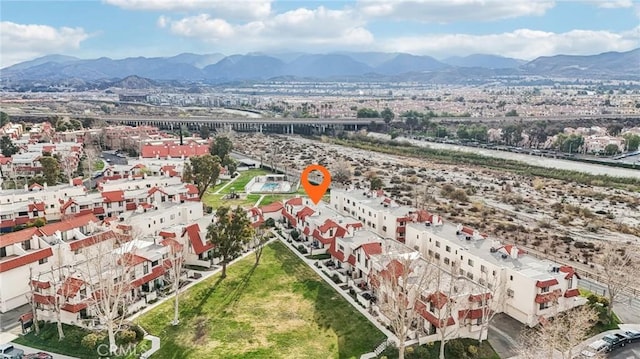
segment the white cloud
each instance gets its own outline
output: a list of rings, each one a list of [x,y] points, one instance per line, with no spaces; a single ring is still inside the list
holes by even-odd
[[[292,49],[302,46],[307,50],[328,48],[330,46],[336,49],[346,46],[364,46],[373,42],[373,35],[364,27],[365,23],[358,15],[349,10],[331,10],[321,6],[315,9],[300,8],[282,13],[269,18],[237,25],[220,18],[214,18],[207,14],[187,17],[170,23],[170,29],[172,33],[187,37],[197,38],[217,44],[233,44],[236,50],[244,46],[244,50],[253,51],[261,49],[288,48]]]
[[[129,10],[169,11],[178,11],[209,10],[219,17],[226,17],[240,19],[252,19],[268,17],[271,13],[271,0],[103,0],[105,3]]]
[[[0,24],[0,47],[1,59],[0,67],[3,68],[19,62],[32,59],[36,57],[54,53],[63,53],[68,50],[79,48],[82,41],[86,40],[90,36],[81,28],[75,28],[65,27],[55,28],[47,25],[25,24],[19,24],[3,20]]]
[[[546,56],[559,54],[586,55],[610,51],[627,51],[640,47],[640,26],[631,30],[619,33],[606,31],[574,30],[563,33],[558,33],[527,29],[519,29],[511,32],[483,35],[459,34],[439,34],[393,38],[382,41],[381,50],[407,52],[418,54],[425,54],[437,57],[442,57],[454,55],[465,55],[477,53],[495,54],[522,59],[533,59],[540,56]]]
[[[633,7],[634,5],[633,1],[631,0],[592,0],[592,2],[596,5],[601,8],[626,8]]]
[[[511,0],[507,1],[487,0],[416,0],[412,1],[400,0],[396,1],[362,0],[358,2],[358,7],[365,16],[399,20],[409,20],[436,23],[447,23],[459,21],[489,21],[526,16],[537,16],[544,15],[546,11],[554,7],[554,1],[548,0]]]

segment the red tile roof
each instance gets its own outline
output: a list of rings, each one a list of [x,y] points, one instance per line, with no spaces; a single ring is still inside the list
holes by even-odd
[[[439,291],[435,293],[434,293],[429,296],[429,301],[435,305],[438,309],[442,308],[447,304],[448,298],[445,294]]]
[[[303,202],[301,197],[297,197],[290,199],[285,202],[285,204],[293,206],[301,206]]]
[[[510,245],[505,245],[497,249],[502,249],[509,255],[511,255],[512,250],[514,246],[509,244]],[[518,248],[518,255],[522,255],[526,253],[526,251],[522,249]]]
[[[307,206],[304,207],[304,208],[296,213],[296,217],[300,220],[304,220],[306,217],[315,213],[315,210]]]
[[[203,242],[200,235],[200,229],[197,222],[186,227],[182,235],[183,237],[186,231],[188,236],[195,253],[199,255],[200,254],[205,252],[213,248],[213,244],[207,241]]]
[[[47,281],[47,282],[35,280],[32,280],[32,285],[36,288],[42,289],[46,289],[51,287],[51,283]]]
[[[35,210],[41,211],[45,211],[45,204],[44,202],[41,202],[37,203],[29,204],[28,209],[31,212]]]
[[[537,294],[535,299],[535,303],[541,304],[542,303],[550,302],[556,300],[561,294],[561,290],[559,289],[554,290],[554,291],[542,294]]]
[[[557,279],[553,278],[555,279],[551,279],[542,281],[538,280],[536,284],[536,287],[540,288],[549,287],[553,285],[557,285],[558,283]]]
[[[581,278],[572,266],[561,266],[559,269],[560,272],[567,273],[567,274],[565,277],[565,279],[569,279],[574,276],[575,276],[579,279],[581,279]]]
[[[470,228],[471,227],[464,226],[461,231],[461,232],[469,235],[473,235],[474,233],[474,229]]]
[[[70,249],[73,251],[77,250],[81,248],[88,247],[105,241],[116,238],[116,234],[112,230],[108,230],[100,233],[95,234],[86,238],[73,241],[69,243]]]
[[[292,226],[296,226],[297,224],[297,219],[291,214],[287,212],[285,208],[282,209],[282,214],[289,222]]]
[[[164,238],[175,238],[176,236],[177,235],[173,232],[165,231],[160,231],[158,235]]]
[[[352,265],[355,266],[356,262],[356,259],[354,255],[352,254],[351,254],[348,259],[347,262]]]
[[[79,186],[83,185],[83,181],[81,177],[76,177],[78,178],[74,178],[72,181],[73,186]]]
[[[33,295],[33,299],[36,303],[43,304],[47,305],[56,303],[55,302],[55,297],[50,295],[43,295],[38,293],[34,293]]]
[[[142,146],[141,156],[144,158],[166,158],[170,156],[174,158],[178,158],[183,156],[187,157],[203,155],[209,153],[209,145],[205,144],[197,145],[199,144],[188,144],[182,145],[168,144],[154,145],[146,144]]]
[[[275,213],[282,210],[283,208],[283,204],[280,202],[274,202],[270,204],[260,207],[263,213]]]
[[[66,209],[67,209],[73,204],[78,204],[71,198],[69,198],[61,207],[61,213],[65,213]]]
[[[417,214],[416,221],[421,223],[424,222],[431,222],[433,218],[433,214],[431,214],[424,210],[418,210],[416,214]]]
[[[485,294],[481,294],[471,295],[469,297],[469,301],[472,302],[481,302],[486,301],[492,298],[492,294],[490,293],[483,293]]]
[[[16,223],[14,219],[9,219],[11,220],[2,220],[0,223],[0,228],[7,228],[11,227],[11,228],[16,226]],[[0,238],[2,238],[1,235]]]
[[[319,228],[320,232],[323,233],[327,232],[329,229],[337,227],[338,225],[337,223],[330,219],[327,219]],[[309,207],[304,207],[307,208]]]
[[[136,255],[132,253],[125,253],[122,258],[118,259],[118,264],[128,266],[135,266],[142,263],[146,262],[147,260],[146,258]]]
[[[114,191],[102,192],[101,194],[104,199],[104,202],[108,203],[124,201],[124,191],[120,190],[118,190]]]
[[[66,303],[68,304],[64,304],[61,308],[63,310],[72,313],[77,313],[86,308],[87,308],[87,303],[72,304]]]
[[[193,184],[185,184],[185,188],[187,189],[187,193],[193,195],[193,194],[197,195],[199,192],[197,186]]]
[[[160,277],[161,276],[165,273],[165,268],[162,266],[157,266],[152,269],[151,273],[148,274],[132,282],[131,285],[134,287],[139,287],[148,282],[155,279]]]
[[[364,252],[368,259],[371,255],[375,255],[383,253],[382,252],[382,244],[380,243],[365,243],[360,246]]]
[[[317,240],[322,243],[326,245],[327,244],[333,243],[335,240],[335,236],[333,237],[326,238],[321,235],[319,230],[317,229],[316,228],[313,232],[312,236]]]
[[[81,227],[85,226],[90,222],[98,223],[99,221],[95,215],[91,213],[83,216],[66,219],[60,222],[52,223],[48,224],[44,226],[39,229],[43,234],[49,236],[53,235],[57,231],[64,232],[72,229]]]
[[[73,297],[77,294],[80,289],[85,283],[80,279],[71,277],[67,277],[61,288],[56,293],[63,295],[68,298]]]
[[[159,243],[164,246],[171,246],[173,254],[182,251],[183,245],[176,240],[172,238],[166,238]]]
[[[51,248],[47,248],[42,250],[41,250],[0,262],[0,273],[38,261],[44,258],[52,257],[53,253]]]
[[[39,229],[36,227],[32,227],[13,232],[4,234],[0,236],[0,247],[5,247],[16,243],[20,243],[30,239],[34,236],[39,236]]]
[[[417,312],[425,319],[433,325],[438,328],[454,325],[455,323],[454,319],[450,316],[446,321],[443,319],[439,319],[433,314],[427,310],[426,304],[420,301],[416,301],[415,307]]]
[[[345,261],[344,254],[344,253],[336,249],[336,247],[335,240],[331,242],[328,252],[339,261],[343,262]]]
[[[563,296],[567,298],[579,296],[579,294],[580,294],[578,289],[568,289]]]
[[[473,320],[482,318],[483,316],[483,309],[481,308],[476,308],[478,309],[463,310],[459,310],[458,314],[458,318],[461,319],[469,319]]]

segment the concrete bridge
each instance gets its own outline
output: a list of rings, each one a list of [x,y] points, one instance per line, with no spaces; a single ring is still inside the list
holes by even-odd
[[[384,120],[380,118],[281,118],[264,117],[256,118],[234,116],[222,117],[208,117],[204,116],[180,117],[171,116],[167,117],[114,116],[88,115],[60,113],[35,113],[31,114],[12,114],[11,117],[20,120],[43,121],[54,116],[62,116],[80,119],[87,118],[92,118],[114,124],[137,126],[154,126],[166,130],[179,129],[181,126],[195,132],[202,127],[208,127],[213,130],[220,129],[232,129],[239,132],[257,132],[291,134],[311,134],[332,133],[336,130],[355,131],[372,126],[384,125]],[[507,121],[536,121],[540,120],[559,121],[565,121],[595,119],[622,119],[640,121],[640,115],[570,115],[526,117],[458,117],[432,118],[433,122],[459,122],[492,123]]]

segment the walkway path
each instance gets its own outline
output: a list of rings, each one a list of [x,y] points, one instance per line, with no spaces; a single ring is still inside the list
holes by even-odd
[[[156,352],[160,349],[160,340],[158,337],[147,334],[143,338],[151,341],[151,348],[147,351],[141,354],[140,358],[142,359],[146,359]]]
[[[254,207],[258,207],[262,201],[265,197],[264,193],[263,195],[261,195],[259,199],[258,199],[254,205]]]
[[[230,180],[224,185],[212,194],[220,194],[221,191],[227,187],[237,179],[241,176],[236,176]]]

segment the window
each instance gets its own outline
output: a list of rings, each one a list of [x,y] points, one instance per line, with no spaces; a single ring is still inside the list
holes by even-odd
[[[435,259],[438,260],[440,259],[440,254],[436,252],[435,255]]]
[[[159,262],[157,259],[156,261],[152,261],[152,267],[154,267],[158,265],[159,263]]]
[[[447,245],[445,248],[446,252],[451,252],[451,247]]]
[[[507,295],[509,298],[513,298],[514,296],[514,291],[511,289],[507,289]]]
[[[31,248],[31,241],[29,240],[22,242],[22,248],[25,250],[30,250]]]
[[[365,267],[368,267],[368,263],[369,263],[367,258],[365,258]]]
[[[82,288],[80,291],[80,294],[81,298],[86,298],[86,288]]]
[[[541,310],[543,310],[549,308],[549,302],[543,302],[545,303],[540,303],[539,308]]]
[[[548,286],[546,287],[542,287],[541,289],[541,293],[545,293],[549,292],[549,288]]]
[[[112,208],[111,203],[107,203],[107,209],[111,209]]]
[[[492,283],[488,283],[487,286],[488,289],[491,290],[493,289],[493,284]]]
[[[450,259],[445,257],[443,261],[445,263],[443,264],[449,265],[450,263]]]
[[[387,227],[385,226],[383,226],[382,229],[385,233],[387,231]]]
[[[510,278],[511,281],[513,281],[513,275],[511,275]]]
[[[482,273],[487,273],[487,270],[485,266],[483,265],[482,264],[480,268]]]
[[[496,274],[496,270],[493,270],[492,273],[492,274],[495,278]]]
[[[479,278],[479,280],[478,280],[481,285],[485,285],[486,283],[485,279],[483,278]]]
[[[40,265],[44,264],[48,262],[48,258],[45,257],[45,258],[40,259],[39,262]]]
[[[437,247],[439,248],[440,246],[440,242],[438,241],[437,240],[435,244],[436,246]]]
[[[463,269],[459,269],[459,275],[464,276],[465,275],[465,271]]]
[[[428,250],[428,256],[433,257],[433,251],[432,250]]]
[[[568,287],[570,290],[573,286],[573,277],[572,277],[568,279]]]
[[[474,263],[472,259],[468,259],[468,265],[472,267],[474,266]]]
[[[145,264],[143,268],[143,274],[147,274],[149,273],[149,269],[148,264]]]
[[[472,280],[473,280],[473,274],[471,272],[467,272],[467,277]]]

